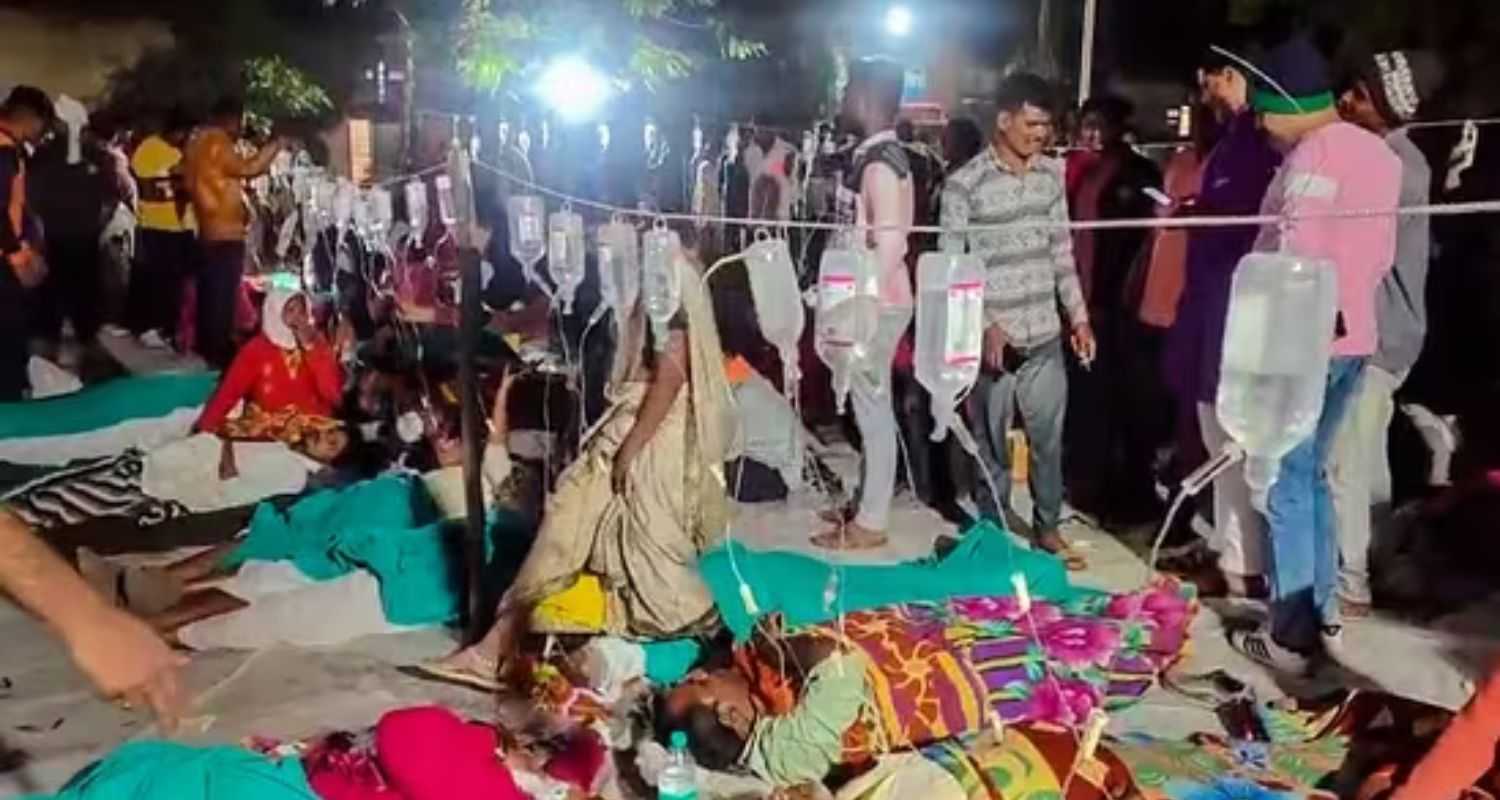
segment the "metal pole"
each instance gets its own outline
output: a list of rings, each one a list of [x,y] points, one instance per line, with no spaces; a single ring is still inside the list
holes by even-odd
[[[449,154],[449,177],[452,182],[457,223],[455,237],[459,244],[460,287],[459,356],[463,465],[466,511],[466,527],[464,540],[467,640],[472,643],[483,637],[490,619],[484,604],[484,566],[485,516],[482,477],[482,465],[486,434],[483,421],[477,360],[478,342],[484,322],[481,298],[481,255],[471,237],[471,227],[475,220],[472,173],[466,149],[456,143]]]
[[[1092,79],[1097,16],[1098,7],[1098,0],[1085,0],[1081,49],[1081,58],[1078,102],[1080,107],[1092,96]]]

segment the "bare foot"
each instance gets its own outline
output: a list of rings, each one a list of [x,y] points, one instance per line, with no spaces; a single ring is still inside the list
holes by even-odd
[[[813,537],[812,542],[815,546],[825,549],[839,551],[857,551],[879,549],[889,543],[885,533],[864,528],[856,523],[851,522],[839,527],[835,527]]]
[[[1082,571],[1088,568],[1086,559],[1071,548],[1071,546],[1056,530],[1039,533],[1033,542],[1037,548],[1058,557],[1064,564],[1069,571]]]
[[[501,666],[497,660],[486,657],[477,646],[462,649],[442,659],[421,664],[411,668],[411,672],[421,677],[488,692],[497,692],[503,688],[498,676]]]

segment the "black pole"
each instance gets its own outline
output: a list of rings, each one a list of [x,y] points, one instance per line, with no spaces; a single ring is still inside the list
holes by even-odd
[[[480,253],[471,247],[463,247],[459,256],[461,276],[459,350],[461,395],[461,421],[464,458],[463,467],[466,507],[466,527],[464,539],[465,565],[467,642],[474,643],[484,635],[488,619],[487,609],[483,608],[483,592],[485,518],[482,481],[482,460],[485,440],[476,354],[483,321],[480,293]]]

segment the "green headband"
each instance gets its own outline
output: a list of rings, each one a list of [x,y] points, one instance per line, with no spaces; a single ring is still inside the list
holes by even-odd
[[[1311,114],[1331,108],[1337,103],[1332,91],[1302,97],[1290,98],[1274,91],[1258,88],[1253,93],[1252,105],[1256,112],[1286,115]]]

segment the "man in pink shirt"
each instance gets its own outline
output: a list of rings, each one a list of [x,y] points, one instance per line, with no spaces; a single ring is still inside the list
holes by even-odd
[[[1329,218],[1330,213],[1397,208],[1402,169],[1399,159],[1380,138],[1338,117],[1327,61],[1308,38],[1296,37],[1272,51],[1262,66],[1265,74],[1251,99],[1263,127],[1286,159],[1267,191],[1261,213],[1285,218],[1284,223],[1264,227],[1255,248],[1263,252],[1283,252],[1330,261],[1337,270],[1339,309],[1324,405],[1315,434],[1283,458],[1278,476],[1269,493],[1267,518],[1272,557],[1271,616],[1269,630],[1237,632],[1230,637],[1236,649],[1262,663],[1284,672],[1305,673],[1320,652],[1336,650],[1341,630],[1336,593],[1339,563],[1337,534],[1326,469],[1332,442],[1349,400],[1358,387],[1367,359],[1376,352],[1376,291],[1394,260],[1397,227],[1395,214],[1355,219]]]
[[[880,272],[881,311],[875,337],[851,381],[851,396],[864,452],[859,498],[851,521],[837,518],[836,527],[813,538],[816,545],[832,549],[872,549],[886,544],[885,530],[895,484],[898,451],[896,422],[890,393],[892,362],[913,315],[913,293],[905,258],[915,207],[912,172],[906,150],[896,136],[895,126],[904,84],[904,71],[898,63],[883,59],[866,59],[851,65],[841,118],[862,140],[852,153],[852,167],[838,193],[838,220],[864,239],[856,245],[872,249]]]

